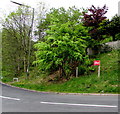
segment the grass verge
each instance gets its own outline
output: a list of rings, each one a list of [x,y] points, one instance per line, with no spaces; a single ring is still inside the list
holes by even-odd
[[[89,75],[83,76],[81,76],[77,78],[72,78],[68,81],[61,83],[49,83],[42,80],[42,78],[37,78],[30,80],[20,80],[19,82],[9,83],[10,84],[18,87],[25,88],[33,90],[41,91],[52,92],[56,92],[73,93],[116,93],[114,94],[118,93],[118,85],[119,81],[118,74],[120,74],[120,70],[118,68],[118,64],[119,60],[118,59],[118,55],[119,51],[112,51],[112,52],[101,54],[99,55],[97,59],[101,60],[101,73],[100,78],[98,78],[97,73],[97,71]],[[99,66],[95,66],[93,67],[97,67]]]

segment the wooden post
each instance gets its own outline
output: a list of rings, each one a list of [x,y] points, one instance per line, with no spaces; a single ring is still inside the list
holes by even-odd
[[[100,64],[98,67],[98,77],[100,77]]]
[[[76,77],[78,77],[78,67],[76,67]]]

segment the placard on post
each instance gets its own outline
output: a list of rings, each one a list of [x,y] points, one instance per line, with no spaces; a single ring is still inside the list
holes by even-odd
[[[95,60],[94,63],[95,67],[97,64],[98,68],[98,77],[100,77],[100,60]]]

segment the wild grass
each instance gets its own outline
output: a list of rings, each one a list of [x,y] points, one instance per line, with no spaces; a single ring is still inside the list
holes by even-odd
[[[113,51],[108,53],[104,53],[97,56],[97,60],[100,60],[101,62],[101,72],[100,77],[98,77],[97,72],[97,70],[93,73],[89,75],[80,76],[77,78],[74,77],[72,78],[68,81],[60,83],[49,83],[45,81],[44,82],[44,78],[39,78],[41,77],[34,78],[31,80],[21,80],[18,82],[11,83],[11,85],[18,86],[18,87],[30,89],[40,91],[54,92],[77,93],[116,93],[114,94],[118,93],[118,86],[119,80],[118,75],[120,74],[119,65],[118,67],[119,59],[118,57],[119,51]],[[93,66],[97,69],[98,66]]]

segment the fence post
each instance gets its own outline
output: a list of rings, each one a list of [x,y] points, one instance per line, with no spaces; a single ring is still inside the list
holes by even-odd
[[[76,77],[78,77],[78,67],[76,67]]]

